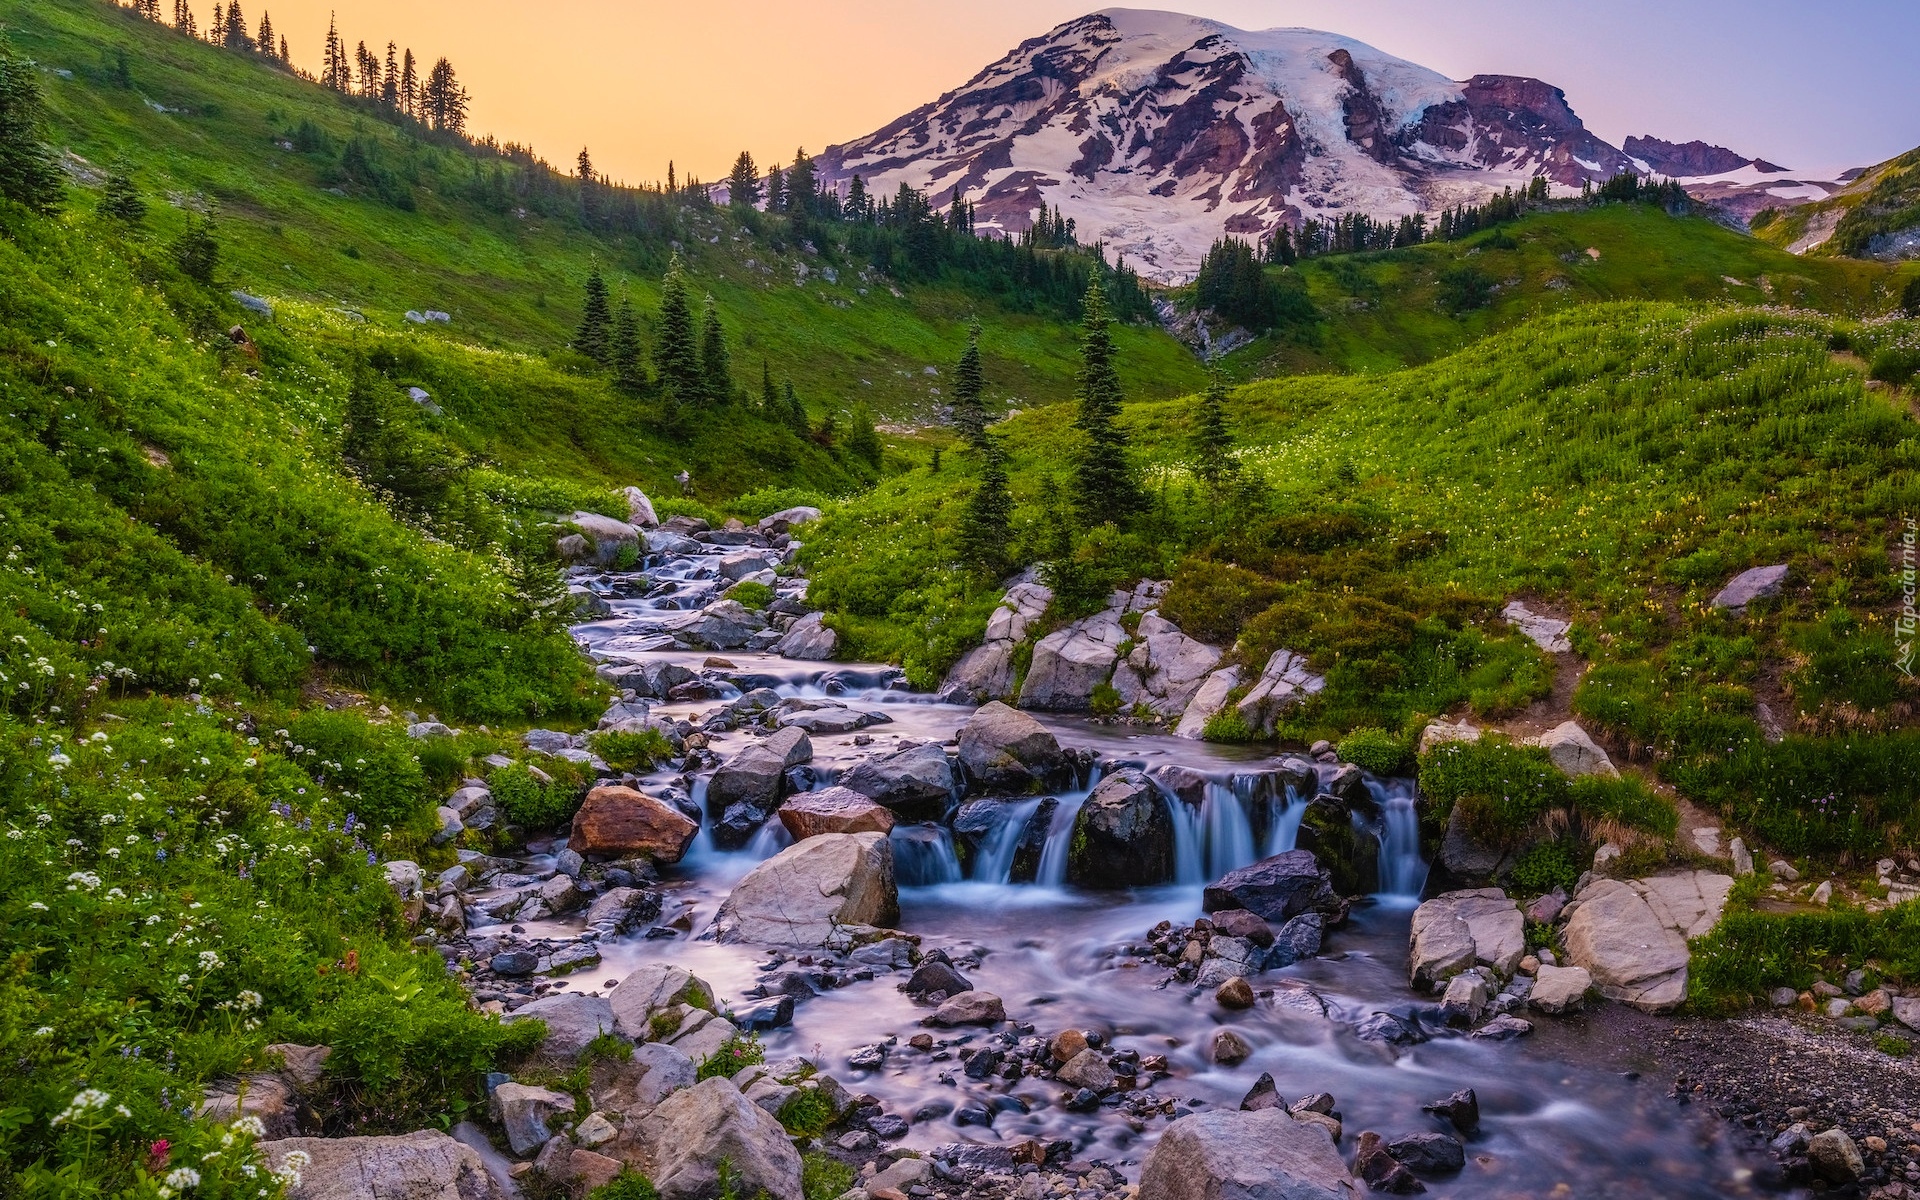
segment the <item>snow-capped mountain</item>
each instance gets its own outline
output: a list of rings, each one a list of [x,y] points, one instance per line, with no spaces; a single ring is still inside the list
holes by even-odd
[[[1044,202],[1076,220],[1081,241],[1102,240],[1153,279],[1178,280],[1192,275],[1209,245],[1225,232],[1259,239],[1280,225],[1360,211],[1381,219],[1473,202],[1542,174],[1562,192],[1646,166],[1587,131],[1558,88],[1531,78],[1482,74],[1461,83],[1343,36],[1304,29],[1243,31],[1198,16],[1110,8],[1075,20],[1023,44],[958,88],[865,137],[828,149],[820,160],[823,180],[844,182],[858,173],[872,192],[888,193],[904,181],[945,203],[956,189],[975,205],[978,225],[1013,232],[1026,229]],[[1714,147],[1646,141],[1649,153],[1707,166],[1745,159]]]

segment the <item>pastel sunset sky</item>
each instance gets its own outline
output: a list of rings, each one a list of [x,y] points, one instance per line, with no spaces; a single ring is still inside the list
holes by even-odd
[[[1088,0],[699,0],[548,0],[266,0],[299,65],[315,70],[331,12],[347,40],[381,48],[391,39],[427,58],[449,56],[474,97],[472,129],[530,145],[561,165],[587,145],[601,169],[629,183],[663,177],[668,159],[707,180],[722,176],[739,148],[763,162],[859,136],[952,88],[1020,42],[1091,9]],[[1920,5],[1908,0],[1545,0],[1173,0],[1159,5],[1245,27],[1305,26],[1337,31],[1460,79],[1479,72],[1531,75],[1557,84],[1590,127],[1615,145],[1633,134],[1714,141],[1812,175],[1878,162],[1920,144]],[[191,0],[204,27],[213,0]],[[260,16],[260,0],[243,0],[250,25]]]

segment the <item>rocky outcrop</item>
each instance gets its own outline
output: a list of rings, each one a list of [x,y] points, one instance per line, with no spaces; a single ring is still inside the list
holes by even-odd
[[[1573,900],[1562,936],[1571,963],[1588,970],[1600,994],[1647,1011],[1667,1011],[1685,1000],[1689,958],[1688,939],[1704,935],[1717,924],[1732,884],[1731,877],[1705,871],[1630,881],[1594,879]]]
[[[1034,646],[1031,664],[1020,692],[1019,704],[1021,708],[1060,711],[1087,711],[1095,688],[1107,683],[1114,672],[1119,646],[1128,639],[1116,611],[1109,610],[1075,622],[1040,639]]]
[[[1125,768],[1104,778],[1087,798],[1076,816],[1067,867],[1067,879],[1078,886],[1105,888],[1148,886],[1168,881],[1173,875],[1173,827],[1167,804],[1151,781],[1135,768]]]
[[[1568,635],[1571,627],[1570,622],[1532,611],[1524,602],[1516,600],[1508,603],[1502,611],[1502,617],[1542,650],[1554,654],[1571,652],[1572,648]]]
[[[1069,761],[1053,734],[1032,717],[1000,702],[989,703],[978,710],[958,732],[958,758],[973,789],[988,791],[1024,792],[1063,781],[1070,773]]]
[[[1414,912],[1410,932],[1412,949],[1409,974],[1414,985],[1436,986],[1481,961],[1502,976],[1511,975],[1526,952],[1524,915],[1502,890],[1489,888],[1446,893],[1422,903]]]
[[[801,793],[783,803],[776,815],[796,842],[825,833],[890,833],[896,823],[892,811],[861,794],[844,787],[835,786],[818,791]]]
[[[891,846],[885,834],[871,833],[827,833],[801,841],[755,867],[733,888],[712,923],[719,941],[809,947],[826,946],[842,928],[890,925],[898,920],[898,899]]]
[[[505,1200],[505,1194],[493,1180],[477,1152],[439,1131],[421,1131],[401,1136],[333,1138],[297,1137],[259,1143],[259,1148],[271,1170],[285,1170],[288,1157],[296,1151],[308,1157],[300,1185],[288,1193],[293,1200]]]
[[[801,1159],[776,1118],[745,1098],[730,1080],[717,1076],[670,1095],[641,1122],[641,1134],[652,1168],[650,1176],[662,1200],[705,1200],[719,1194],[721,1163],[730,1165],[738,1195],[752,1196],[762,1191],[773,1200],[801,1200]]]
[[[1116,668],[1111,681],[1125,709],[1141,708],[1162,720],[1180,718],[1221,657],[1223,652],[1188,636],[1156,612],[1143,613],[1133,636],[1135,647]]]
[[[1054,598],[1051,589],[1033,579],[1024,579],[1008,589],[1000,605],[989,619],[982,645],[971,650],[950,670],[939,695],[946,702],[981,704],[994,700],[1012,700],[1017,695],[1013,649],[1028,637],[1030,627],[1042,617]]]
[[[623,551],[637,555],[642,547],[642,534],[633,525],[595,513],[575,511],[564,523],[578,531],[574,540],[562,538],[562,553],[573,550],[571,557],[606,566],[613,564]]]
[[[629,524],[643,530],[656,528],[659,524],[657,513],[650,499],[639,487],[628,486],[622,489],[621,495],[628,505],[629,517]]]
[[[929,743],[904,748],[883,756],[864,760],[842,775],[839,782],[842,787],[866,796],[909,819],[937,820],[943,817],[956,792],[953,768],[941,746]]]
[[[590,790],[573,820],[568,845],[581,855],[609,858],[644,855],[660,863],[678,863],[699,832],[697,823],[667,803],[625,786],[601,786]]]
[[[1310,852],[1296,848],[1229,872],[1205,888],[1202,907],[1209,912],[1228,909],[1245,909],[1274,924],[1283,923],[1309,910],[1329,910],[1338,904],[1330,875]]]
[[[1195,740],[1203,738],[1207,722],[1226,706],[1232,692],[1239,686],[1240,672],[1238,667],[1228,667],[1211,672],[1196,691],[1174,730],[1175,736]]]
[[[1301,704],[1324,689],[1325,678],[1310,671],[1305,656],[1283,649],[1270,656],[1258,679],[1235,706],[1235,711],[1251,731],[1262,737],[1272,736],[1276,723],[1284,713]]]
[[[1158,1200],[1357,1200],[1358,1192],[1327,1128],[1299,1121],[1280,1107],[1249,1111],[1219,1110],[1188,1115],[1170,1124],[1146,1158],[1141,1174],[1140,1195]]]

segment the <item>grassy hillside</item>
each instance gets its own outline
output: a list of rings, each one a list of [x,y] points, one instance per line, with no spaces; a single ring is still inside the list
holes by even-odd
[[[1756,236],[1775,246],[1796,248],[1818,257],[1850,257],[1913,258],[1911,246],[1903,251],[1893,243],[1903,234],[1910,243],[1920,229],[1920,148],[1868,170],[1842,190],[1827,199],[1758,213],[1751,225]]]
[[[966,317],[977,312],[987,325],[986,370],[993,394],[1016,407],[1070,394],[1072,341],[1055,319],[940,283],[900,290],[827,244],[816,255],[756,237],[725,211],[677,205],[643,235],[612,237],[590,233],[569,215],[541,216],[516,203],[488,201],[491,174],[503,160],[422,139],[350,101],[264,64],[174,34],[99,0],[0,0],[0,18],[20,51],[42,63],[55,143],[91,165],[74,164],[81,180],[94,184],[116,163],[130,167],[143,190],[181,206],[217,209],[231,285],[274,299],[295,298],[357,310],[375,327],[397,329],[407,309],[448,311],[452,326],[425,336],[544,354],[566,344],[578,322],[582,285],[595,263],[646,314],[657,309],[659,281],[676,246],[685,257],[697,292],[711,291],[735,340],[735,365],[742,383],[757,387],[763,357],[818,411],[865,401],[880,415],[923,415],[939,401],[925,367],[944,368],[960,354]],[[1123,332],[1146,394],[1177,395],[1199,378],[1191,356],[1159,331],[1143,327]],[[167,237],[186,221],[186,209],[162,205],[153,227]],[[370,167],[342,168],[348,145],[356,142]],[[121,86],[110,67],[125,52],[131,86]]]
[[[1801,258],[1701,217],[1675,217],[1647,204],[1610,204],[1591,208],[1540,212],[1456,242],[1432,243],[1400,250],[1315,258],[1291,268],[1303,281],[1319,319],[1269,335],[1226,357],[1224,368],[1240,379],[1292,372],[1392,370],[1433,360],[1536,316],[1598,302],[1638,300],[1786,306],[1854,317],[1880,316],[1896,307],[1906,278],[1920,275],[1920,267],[1897,270],[1877,263]],[[1457,302],[1463,292],[1485,300],[1463,309]]]

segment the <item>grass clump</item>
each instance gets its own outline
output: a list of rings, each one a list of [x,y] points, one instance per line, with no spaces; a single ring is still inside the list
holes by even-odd
[[[802,1193],[805,1200],[835,1200],[853,1187],[856,1177],[853,1167],[819,1152],[811,1152],[802,1156]]]
[[[764,610],[775,601],[776,594],[773,588],[766,584],[750,580],[736,583],[726,590],[724,597],[740,603],[749,609]]]
[[[697,1079],[702,1080],[719,1076],[730,1077],[746,1067],[764,1062],[764,1050],[755,1033],[747,1032],[729,1038],[711,1054],[703,1058],[697,1067]]]
[[[1848,964],[1874,963],[1885,981],[1920,980],[1920,905],[1906,904],[1877,913],[1848,909],[1825,912],[1780,914],[1730,910],[1712,932],[1694,941],[1688,988],[1689,1003],[1704,1012],[1724,1012],[1760,1002],[1773,987],[1786,986],[1805,991],[1817,978],[1846,970]]]
[[[588,742],[592,751],[611,767],[619,771],[642,772],[651,770],[656,763],[667,760],[673,753],[672,745],[658,729],[650,728],[638,731],[600,731],[588,735]]]
[[[1476,742],[1448,742],[1434,747],[1421,760],[1419,778],[1421,790],[1429,800],[1431,819],[1442,826],[1456,810],[1469,831],[1492,844],[1511,846],[1522,840],[1550,810],[1566,805],[1569,785],[1542,748],[1520,746],[1489,737]]]
[[[810,1138],[819,1136],[832,1126],[835,1116],[833,1105],[817,1088],[800,1088],[779,1109],[776,1118],[789,1135],[798,1138]]]
[[[1414,748],[1409,739],[1392,734],[1376,725],[1353,730],[1339,741],[1337,751],[1342,759],[1378,776],[1404,775],[1413,766],[1415,758]]]
[[[572,819],[584,796],[584,786],[572,780],[571,763],[556,759],[541,768],[552,777],[550,782],[541,782],[524,763],[517,763],[494,772],[488,781],[495,801],[508,824],[530,831],[556,828]]]
[[[615,1178],[588,1193],[588,1200],[658,1200],[658,1193],[649,1178],[630,1167],[624,1167]]]

